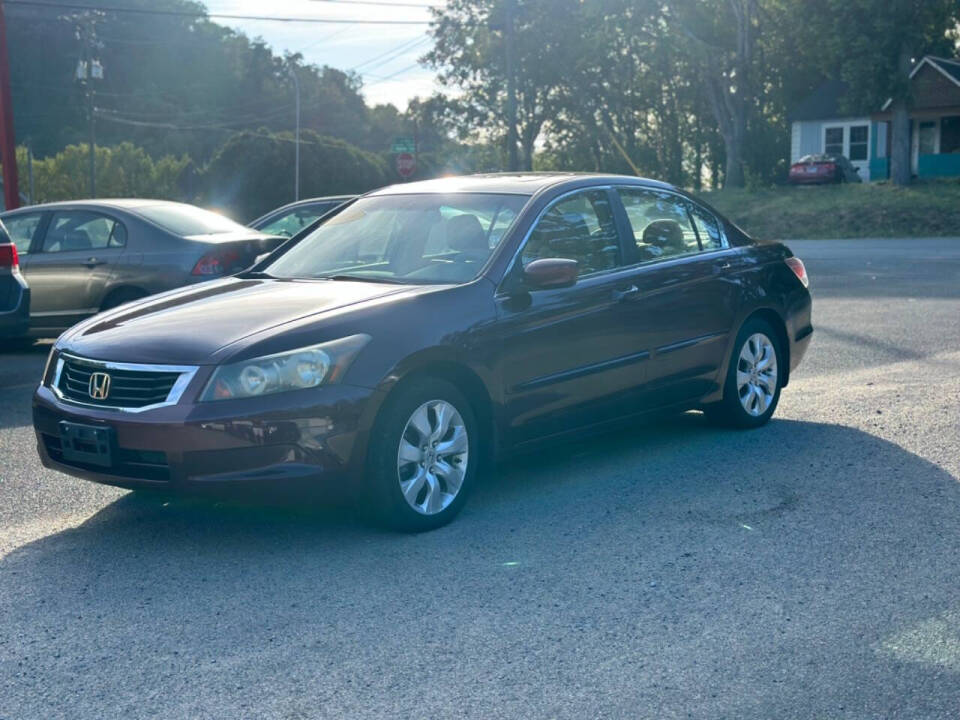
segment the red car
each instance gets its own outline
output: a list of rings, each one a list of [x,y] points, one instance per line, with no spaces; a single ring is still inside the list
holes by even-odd
[[[788,178],[789,184],[821,184],[851,182],[862,182],[857,169],[845,156],[816,154],[804,156],[790,167]]]

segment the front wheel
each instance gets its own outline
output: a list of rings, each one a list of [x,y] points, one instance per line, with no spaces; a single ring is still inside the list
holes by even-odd
[[[777,407],[782,386],[782,354],[777,334],[766,321],[757,318],[746,322],[738,333],[728,367],[722,401],[705,409],[708,415],[724,424],[742,428],[756,428],[768,422]]]
[[[473,411],[468,401],[455,386],[443,380],[422,377],[402,387],[388,400],[377,421],[372,438],[367,472],[371,497],[367,498],[381,522],[397,529],[417,532],[433,529],[449,523],[461,509],[474,480],[479,462],[478,431]]]

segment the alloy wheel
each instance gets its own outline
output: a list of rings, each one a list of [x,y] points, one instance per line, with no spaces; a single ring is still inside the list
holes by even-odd
[[[449,402],[442,400],[430,400],[417,408],[407,422],[400,439],[397,460],[397,468],[400,490],[410,507],[424,515],[434,515],[446,509],[458,495],[467,471],[469,443],[466,425],[457,409]]]
[[[739,399],[744,410],[753,417],[761,416],[767,411],[773,401],[777,390],[778,374],[776,349],[770,339],[763,333],[754,333],[748,337],[739,354],[736,377]]]

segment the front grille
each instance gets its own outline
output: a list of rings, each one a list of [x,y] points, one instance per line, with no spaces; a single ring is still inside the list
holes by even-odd
[[[103,364],[70,357],[64,357],[58,380],[57,388],[65,399],[90,405],[136,409],[166,402],[182,372],[163,370],[117,369]],[[109,388],[105,397],[92,397],[91,392],[91,377],[92,373],[105,373],[109,378]]]

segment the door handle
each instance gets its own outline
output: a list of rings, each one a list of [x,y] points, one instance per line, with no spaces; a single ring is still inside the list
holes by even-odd
[[[636,285],[632,285],[624,290],[615,289],[613,292],[613,296],[616,301],[623,301],[635,297],[639,294],[639,289]]]
[[[730,269],[733,265],[728,261],[719,261],[714,264],[714,268],[715,272],[719,273],[724,272]]]
[[[89,257],[84,263],[85,266],[89,268],[93,268],[97,266],[102,265],[107,261],[99,260],[95,257]]]

